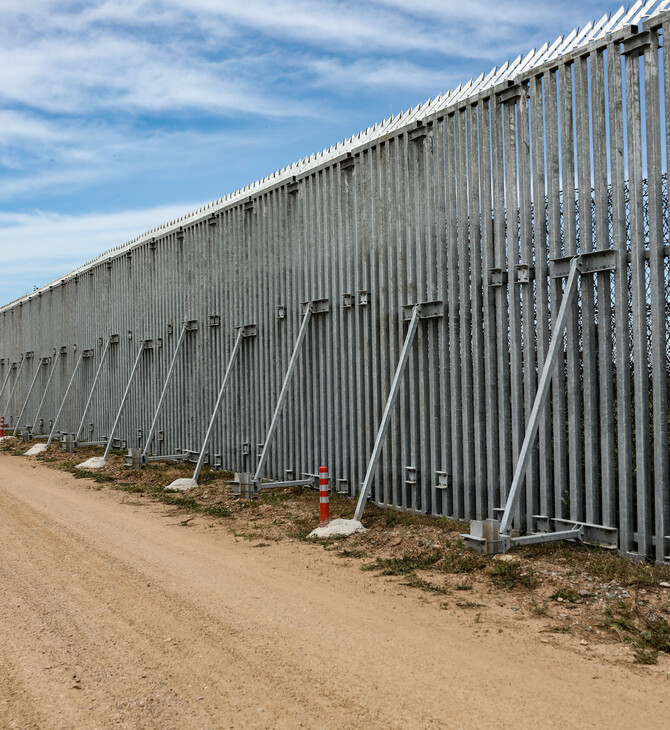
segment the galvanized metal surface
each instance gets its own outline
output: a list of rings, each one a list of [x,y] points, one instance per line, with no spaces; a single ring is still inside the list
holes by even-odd
[[[664,561],[670,553],[670,481],[668,431],[670,268],[668,253],[667,153],[670,142],[670,60],[659,43],[670,30],[668,3],[654,1],[622,9],[450,92],[101,256],[58,281],[0,309],[0,412],[14,428],[20,410],[40,416],[45,433],[58,414],[58,432],[78,435],[80,442],[116,439],[150,457],[185,453],[197,461],[238,325],[255,322],[258,334],[239,349],[234,378],[223,394],[209,441],[209,463],[283,482],[327,464],[336,483],[356,495],[374,450],[375,481],[368,480],[371,498],[381,505],[467,519],[501,518],[562,303],[565,260],[581,253],[588,264],[579,280],[544,409],[537,413],[537,439],[530,450],[511,526],[530,533],[559,530],[578,522],[617,531],[621,551]],[[443,301],[443,316],[420,321],[393,408],[382,420],[406,335],[406,305]],[[329,308],[304,326],[304,303],[327,299]],[[129,379],[140,341],[153,340],[154,348]],[[126,385],[129,398],[112,435],[113,420]],[[50,370],[39,363],[62,352]],[[196,323],[184,337],[184,322]],[[299,357],[291,358],[300,335]]]

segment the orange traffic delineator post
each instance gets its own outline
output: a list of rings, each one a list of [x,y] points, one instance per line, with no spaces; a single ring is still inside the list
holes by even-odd
[[[322,465],[319,469],[319,483],[320,505],[320,526],[322,527],[328,525],[330,521],[329,504],[329,480],[328,467]]]

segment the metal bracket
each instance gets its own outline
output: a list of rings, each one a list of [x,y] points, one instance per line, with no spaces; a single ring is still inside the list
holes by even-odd
[[[184,326],[186,331],[197,331],[198,329],[198,320],[194,319],[192,320],[188,320],[186,321]]]
[[[287,312],[286,307],[285,305],[278,305],[276,308],[276,319],[285,319],[286,317]]]
[[[257,324],[249,324],[247,325],[240,325],[235,327],[236,330],[241,331],[242,338],[251,337],[255,337],[257,334]]]
[[[425,319],[439,317],[443,316],[444,310],[443,302],[439,299],[434,301],[430,301],[414,304],[401,305],[402,315],[403,321],[410,321],[416,308],[420,319]]]
[[[511,101],[515,101],[525,93],[526,93],[524,88],[522,84],[511,82],[513,85],[498,94],[498,99],[500,103],[504,104]]]
[[[421,141],[426,137],[427,133],[427,126],[420,120],[416,120],[416,127],[408,131],[408,139],[411,141]]]
[[[605,526],[560,519],[554,519],[555,526],[562,528],[552,532],[542,532],[519,536],[512,536],[500,533],[500,522],[495,518],[485,520],[472,520],[470,533],[461,535],[467,546],[480,552],[488,554],[504,553],[514,546],[536,544],[568,540],[578,540],[599,545],[609,549],[616,549],[618,542],[618,529]]]
[[[358,302],[357,302],[359,306],[368,306],[370,299],[370,292],[366,290],[359,290],[358,293]]]
[[[220,315],[210,315],[209,320],[209,326],[212,327],[219,327],[220,325]]]
[[[341,169],[346,170],[351,170],[356,165],[357,159],[352,153],[348,153],[347,157],[343,158],[340,162]]]
[[[514,284],[525,284],[530,282],[535,279],[535,267],[527,264],[519,264],[514,266],[515,276]]]
[[[308,307],[312,315],[313,314],[325,313],[329,312],[329,299],[316,299],[311,301],[302,302],[303,308],[303,313],[307,311]]]
[[[439,490],[449,490],[452,486],[452,482],[451,473],[444,471],[435,471],[438,478],[438,482],[435,488]]]
[[[646,49],[650,47],[658,48],[658,35],[650,30],[646,30],[629,36],[623,40],[623,47],[621,55],[627,56],[633,54],[638,56],[643,54]]]
[[[508,271],[498,268],[489,269],[489,286],[504,286],[508,281]]]
[[[349,480],[345,478],[340,478],[336,480],[336,492],[339,494],[344,494],[349,495]]]
[[[350,293],[342,293],[342,308],[352,308],[354,304],[354,295]]]
[[[562,257],[550,260],[550,274],[551,278],[563,278],[569,275],[571,262],[575,259],[577,260],[577,269],[579,274],[591,274],[616,269],[616,252],[611,249],[605,249],[582,253],[576,256]]]
[[[287,193],[291,195],[295,194],[299,192],[299,183],[294,175],[292,181],[287,184]]]

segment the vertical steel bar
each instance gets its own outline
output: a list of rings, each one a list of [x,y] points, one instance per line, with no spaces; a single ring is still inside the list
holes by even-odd
[[[633,488],[631,391],[630,326],[628,304],[628,276],[629,270],[627,246],[625,184],[624,112],[621,65],[620,42],[612,42],[607,46],[611,181],[612,195],[612,226],[613,246],[616,252],[617,264],[614,277],[615,285],[616,371],[617,452],[618,458],[618,509],[619,549],[627,554],[633,549]]]
[[[532,180],[538,173],[531,165],[531,134],[528,99],[529,86],[523,85],[517,103],[518,154],[519,222],[519,258],[521,263],[528,267],[528,282],[517,284],[522,305],[523,395],[524,418],[527,422],[530,417],[534,394],[537,388],[536,359],[536,333],[540,316],[536,308],[535,287],[530,271],[539,269],[534,263],[532,224]],[[537,448],[533,448],[528,468],[526,473],[525,530],[534,530],[534,517],[539,511],[539,469]],[[547,409],[543,409],[543,416]]]
[[[570,316],[567,328],[567,383],[569,474],[569,509],[570,519],[579,521],[583,520],[584,507],[583,494],[583,461],[581,380],[580,373],[581,369],[579,339],[579,308],[575,307],[570,310]],[[560,94],[563,218],[564,244],[566,255],[574,255],[577,251],[576,229],[577,219],[576,211],[574,114],[573,110],[574,98],[572,87],[572,63],[563,63],[560,67]]]
[[[545,123],[547,142],[547,219],[549,246],[548,254],[550,258],[560,258],[563,254],[560,181],[561,177],[561,147],[558,98],[559,70],[550,70],[546,76],[546,100]],[[553,495],[552,516],[562,518],[567,515],[569,494],[569,476],[567,458],[566,400],[565,357],[563,347],[557,355],[559,362],[555,370],[552,382],[553,480],[554,490]],[[553,333],[563,294],[560,279],[551,279],[550,286],[551,312],[551,332]]]
[[[474,516],[478,519],[483,519],[486,508],[486,485],[487,481],[486,468],[486,390],[485,371],[482,275],[482,233],[483,211],[481,205],[481,186],[478,107],[476,103],[468,107],[467,127],[468,137],[468,189],[469,253],[471,274],[470,289],[470,302],[464,301],[463,305],[471,307],[471,367],[470,386],[473,392],[473,428],[472,435],[474,455]]]
[[[655,557],[657,562],[664,562],[666,555],[666,537],[669,533],[670,519],[670,478],[668,436],[668,381],[670,377],[666,364],[666,288],[664,264],[663,208],[660,93],[659,82],[659,45],[657,32],[653,31],[644,53],[648,198],[650,294],[645,300],[650,310],[653,440]]]
[[[599,485],[599,451],[597,359],[595,326],[596,320],[596,304],[593,273],[581,277],[582,317],[582,350],[581,357],[583,377],[583,418],[585,518],[587,522],[599,524],[601,520],[601,503]],[[579,214],[579,240],[580,252],[588,252],[594,249],[591,191],[592,181],[590,124],[590,103],[591,91],[588,80],[589,56],[582,56],[574,63],[575,86],[577,163]]]
[[[491,271],[495,266],[495,246],[493,225],[492,172],[491,149],[491,126],[490,111],[492,104],[490,100],[479,100],[479,127],[480,173],[482,260],[481,283],[483,290],[484,366],[485,399],[486,475],[486,517],[493,518],[494,514],[493,510],[500,505],[500,488],[499,481],[500,463],[498,425],[496,325],[495,320],[496,312],[495,289],[490,282]]]
[[[625,55],[628,182],[629,188],[632,300],[635,448],[636,497],[637,519],[637,551],[641,556],[651,555],[652,510],[649,393],[649,381],[647,343],[647,322],[646,277],[643,186],[642,118],[639,50]]]
[[[615,428],[614,394],[613,379],[614,375],[612,303],[612,272],[608,271],[598,275],[597,282],[598,328],[597,332],[598,362],[598,399],[599,409],[600,481],[602,511],[601,524],[614,527],[616,523],[616,495]],[[591,56],[591,82],[590,86],[593,114],[593,153],[596,237],[594,247],[598,250],[612,249],[613,243],[610,239],[609,224],[607,144],[605,69],[604,50],[599,48]]]
[[[537,372],[542,372],[550,341],[549,316],[548,268],[548,235],[545,205],[547,201],[547,163],[545,163],[545,152],[550,147],[548,125],[544,124],[546,107],[545,96],[546,74],[532,77],[530,84],[530,101],[533,185],[532,190],[534,218],[534,249],[532,253],[535,272],[535,316],[537,343]],[[539,511],[542,516],[553,517],[553,478],[552,469],[553,463],[551,421],[551,404],[541,412],[538,435],[539,453]],[[537,376],[533,372],[533,380]]]
[[[516,461],[519,457],[522,444],[524,422],[523,395],[522,325],[520,288],[515,279],[516,266],[520,263],[519,232],[519,147],[517,115],[518,109],[518,96],[506,101],[503,106],[505,137],[504,147],[505,161],[505,207],[507,242],[507,260],[509,308],[509,353],[511,394],[511,418],[512,458]],[[523,528],[522,520],[525,516],[526,495],[524,490],[518,497],[515,503],[516,512],[515,523],[519,530]]]

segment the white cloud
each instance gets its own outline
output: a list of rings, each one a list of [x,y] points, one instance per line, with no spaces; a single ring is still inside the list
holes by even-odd
[[[371,59],[359,60],[348,63],[336,58],[324,58],[313,61],[312,68],[317,78],[316,84],[329,88],[338,87],[345,89],[369,87],[412,89],[419,89],[422,93],[427,89],[445,92],[450,85],[457,85],[462,79],[452,74],[445,73],[444,69],[429,69],[409,61],[390,59],[373,60]]]
[[[36,286],[40,287],[60,278],[72,270],[110,249],[133,239],[143,232],[172,220],[187,212],[201,207],[202,203],[185,202],[180,204],[102,214],[64,215],[41,211],[22,213],[0,212],[0,290],[3,294],[0,306],[31,291]]]
[[[4,266],[12,263],[33,262],[39,265],[42,270],[50,268],[49,261],[61,262],[65,259],[76,264],[82,264],[109,249],[133,239],[143,232],[174,219],[189,211],[201,207],[202,203],[180,203],[172,205],[135,210],[127,210],[101,214],[65,215],[41,211],[22,213],[0,212],[0,262]],[[57,274],[64,274],[68,271],[61,268]]]

